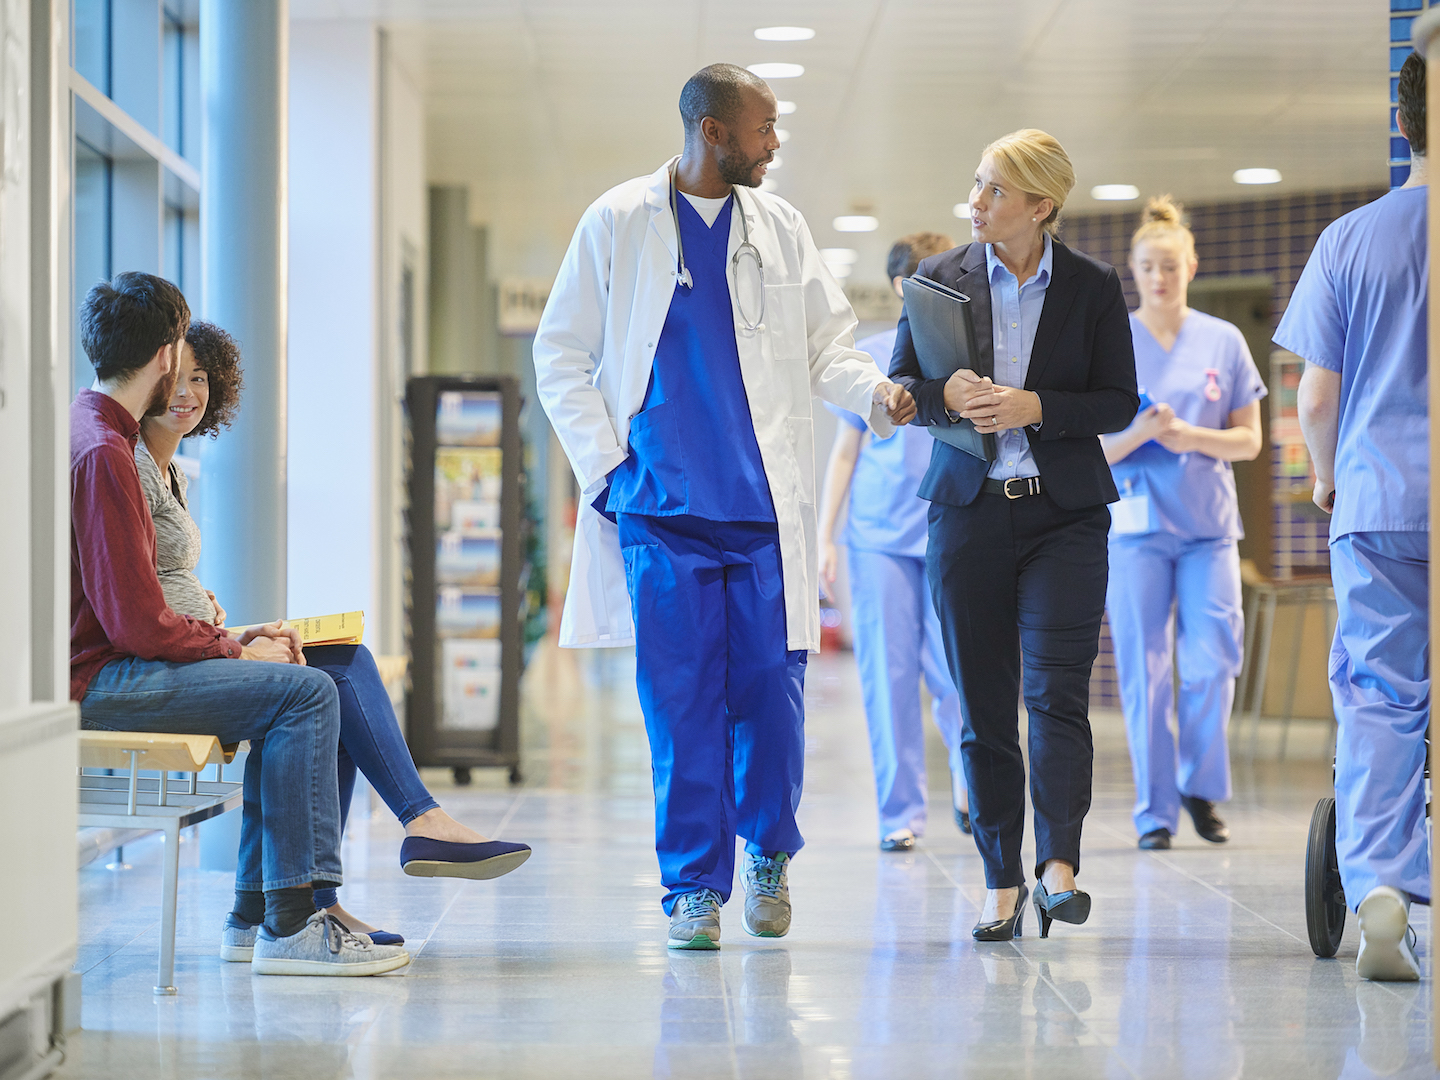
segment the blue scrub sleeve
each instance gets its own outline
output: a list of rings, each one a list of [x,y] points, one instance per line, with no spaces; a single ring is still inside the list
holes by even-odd
[[[1232,328],[1230,357],[1231,371],[1230,384],[1231,388],[1230,399],[1227,405],[1227,415],[1268,395],[1268,388],[1252,357],[1243,335],[1237,328]]]
[[[1332,269],[1335,224],[1331,224],[1321,235],[1299,279],[1273,339],[1275,344],[1320,367],[1336,372],[1342,371],[1345,339],[1345,319],[1333,280]]]
[[[824,406],[841,421],[858,430],[864,431],[867,427],[866,420],[857,414],[825,401]]]

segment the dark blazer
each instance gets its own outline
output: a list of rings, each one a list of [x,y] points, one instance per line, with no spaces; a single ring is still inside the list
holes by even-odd
[[[1024,428],[1046,492],[1060,507],[1071,510],[1117,501],[1118,493],[1097,436],[1122,430],[1134,419],[1139,407],[1132,336],[1122,289],[1116,269],[1053,241],[1052,271],[1034,341],[1025,388],[1039,394],[1044,417],[1039,432]],[[992,309],[984,244],[975,241],[921,261],[916,272],[970,296],[979,351],[993,365]],[[965,507],[975,499],[990,467],[986,462],[935,439],[930,465],[917,494],[930,501]],[[921,372],[905,312],[901,313],[889,376],[912,393],[917,405],[916,425],[950,425],[943,401],[944,380],[927,380]]]

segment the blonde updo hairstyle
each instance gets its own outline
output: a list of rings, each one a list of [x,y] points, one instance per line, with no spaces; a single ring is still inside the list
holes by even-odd
[[[1152,242],[1175,245],[1192,271],[1198,262],[1194,236],[1183,220],[1183,205],[1174,201],[1169,194],[1150,198],[1142,214],[1141,223],[1133,235],[1130,249],[1133,261],[1134,252],[1140,244]]]
[[[1075,174],[1071,161],[1060,143],[1052,135],[1037,129],[1022,129],[997,139],[985,148],[982,157],[989,156],[999,180],[1023,192],[1034,201],[1047,198],[1053,202],[1053,208],[1042,224],[1042,228],[1053,235],[1058,226],[1059,215],[1068,196],[1075,184]]]

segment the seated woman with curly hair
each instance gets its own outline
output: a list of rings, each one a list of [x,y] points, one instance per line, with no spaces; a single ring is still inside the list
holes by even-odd
[[[293,643],[298,662],[323,670],[335,680],[340,700],[339,792],[342,835],[358,766],[406,828],[399,858],[406,873],[417,876],[449,876],[482,879],[500,876],[518,867],[531,854],[528,845],[493,841],[454,820],[440,808],[419,777],[370,651],[363,646],[323,646],[300,651],[298,635]],[[239,346],[227,332],[211,324],[197,321],[189,327],[180,355],[179,372],[169,406],[163,414],[144,418],[135,452],[139,475],[156,529],[158,574],[168,605],[178,613],[223,627],[226,613],[212,593],[204,589],[194,572],[200,552],[200,531],[188,510],[186,477],[173,460],[182,438],[216,434],[233,420],[243,386]],[[235,909],[227,919],[221,953],[226,960],[249,961],[257,926],[264,921],[259,807],[247,801],[244,808]],[[376,930],[344,911],[334,889],[315,889],[315,906],[336,916],[352,931],[367,933],[376,944],[402,944],[401,936]],[[253,747],[245,768],[260,770],[263,747]],[[260,791],[258,774],[246,790]]]

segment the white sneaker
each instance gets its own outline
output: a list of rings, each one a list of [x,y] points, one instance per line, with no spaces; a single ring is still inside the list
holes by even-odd
[[[411,959],[409,953],[399,946],[376,946],[366,937],[349,932],[339,920],[325,912],[315,912],[300,932],[287,937],[276,937],[264,926],[259,927],[253,953],[252,970],[259,975],[366,976],[384,973],[407,965]]]
[[[1359,978],[1380,981],[1419,981],[1420,967],[1414,948],[1414,937],[1408,923],[1408,899],[1403,892],[1388,886],[1378,886],[1367,895],[1357,908],[1361,931],[1361,939],[1356,968]]]

